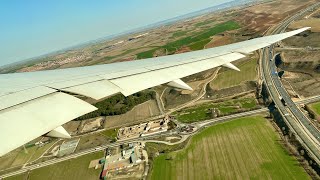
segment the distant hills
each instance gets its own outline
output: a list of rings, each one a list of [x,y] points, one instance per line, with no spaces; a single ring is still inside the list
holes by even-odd
[[[203,15],[211,13],[216,12],[224,11],[231,8],[239,6],[245,6],[255,3],[263,1],[264,0],[235,0],[207,8],[193,12],[183,15],[179,16],[163,21],[158,22],[147,26],[142,28],[152,28],[165,25],[171,24],[176,22],[193,18]]]
[[[79,49],[80,48],[101,42],[114,39],[123,36],[144,31],[158,27],[172,24],[181,21],[194,18],[200,16],[211,13],[224,11],[234,7],[243,6],[247,6],[254,3],[265,1],[266,0],[235,0],[215,6],[207,8],[179,16],[155,23],[128,31],[93,40],[74,46],[57,51],[46,54],[32,58],[31,58],[17,62],[2,66],[0,66],[0,73],[7,73],[13,71],[19,66],[23,66],[29,64],[34,64],[43,61],[42,59],[46,58],[46,57],[58,54],[61,54],[69,50]]]

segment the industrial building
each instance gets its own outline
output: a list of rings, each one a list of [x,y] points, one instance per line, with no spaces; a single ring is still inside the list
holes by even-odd
[[[103,169],[101,175],[101,179],[106,179],[108,175],[108,173],[125,169],[129,169],[144,162],[144,159],[148,158],[143,156],[147,153],[143,153],[143,146],[136,144],[128,149],[126,149],[122,150],[121,153],[111,156],[106,155],[105,159],[101,160],[100,163],[103,164]]]

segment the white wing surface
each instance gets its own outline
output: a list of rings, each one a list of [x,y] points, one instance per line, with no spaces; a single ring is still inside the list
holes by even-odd
[[[178,79],[216,67],[221,66],[237,68],[232,66],[231,62],[242,58],[247,54],[302,32],[309,28],[303,28],[297,30],[281,34],[258,38],[242,42],[209,49],[181,54],[167,56],[134,61],[92,66],[24,73],[0,74],[0,156],[1,156],[22,145],[30,141],[59,127],[65,123],[85,114],[96,110],[95,107],[69,94],[62,92],[69,92],[93,98],[98,100],[104,98],[120,93],[126,96],[151,87],[172,82],[171,84],[182,83]]]

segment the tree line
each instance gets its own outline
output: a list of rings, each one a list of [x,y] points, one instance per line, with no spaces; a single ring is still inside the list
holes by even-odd
[[[101,116],[107,116],[118,115],[123,114],[129,111],[135,106],[151,99],[155,99],[156,95],[154,91],[148,90],[140,92],[134,94],[127,97],[123,96],[122,94],[118,94],[116,95],[94,104],[93,105],[98,108],[96,111],[89,113],[78,118],[75,120],[81,120],[93,118]]]

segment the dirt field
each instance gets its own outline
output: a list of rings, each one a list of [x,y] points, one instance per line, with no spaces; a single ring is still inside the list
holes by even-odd
[[[281,67],[285,72],[283,78],[288,81],[297,93],[302,96],[307,97],[311,96],[318,95],[320,91],[320,64],[319,66],[320,60],[320,51],[285,51],[283,54],[282,52],[284,63]]]
[[[308,97],[312,96],[319,95],[320,89],[320,80],[319,78],[313,79],[312,76],[300,73],[293,73],[299,75],[299,78],[295,79],[284,78],[289,81],[291,85],[298,94],[303,97]]]
[[[290,38],[284,40],[282,44],[282,46],[287,47],[292,47],[303,48],[310,47],[315,48],[319,48],[320,46],[319,41],[320,43],[320,32],[312,32],[308,30],[308,31],[303,32],[301,35],[294,36]]]
[[[122,125],[126,124],[135,123],[136,121],[149,118],[160,114],[157,104],[155,100],[150,100],[146,102],[135,107],[130,111],[122,115],[110,116],[106,117],[105,127],[106,129],[111,128],[124,126]]]
[[[319,63],[320,59],[320,51],[283,51],[281,55],[282,58],[283,56],[283,60],[286,64],[283,65],[285,66],[289,66],[289,67],[288,68],[294,68],[301,69],[301,68],[305,69],[309,69],[314,67]],[[303,62],[304,63],[300,63],[299,65],[299,62]],[[320,43],[320,38],[319,41]],[[296,63],[298,64],[294,64],[295,63]],[[313,63],[310,63],[311,62]],[[308,65],[310,66],[307,66]],[[296,67],[297,66],[299,67]]]
[[[241,23],[246,25],[246,30],[248,34],[253,33],[251,34],[261,33],[265,32],[268,28],[278,23],[289,15],[310,4],[317,2],[316,0],[311,0],[307,1],[303,0],[294,0],[296,1],[288,0],[276,0],[278,1],[274,1],[267,3],[266,3],[259,5],[246,8],[237,14],[237,18]]]
[[[302,34],[289,38],[283,41],[283,45],[285,46],[292,47],[299,47],[303,48],[308,46],[314,48],[319,48],[320,46],[320,8],[318,11],[313,14],[312,14],[292,23],[288,28],[290,30],[299,28],[304,27],[311,27],[311,29],[302,33]],[[296,57],[300,58],[298,55]],[[311,59],[309,58],[309,60],[313,60]]]
[[[279,137],[270,124],[263,118],[259,116],[255,117],[248,117],[211,127],[193,137],[190,144],[184,149],[180,151],[167,154],[163,154],[155,158],[151,179],[242,179],[310,179],[302,167],[299,166],[297,160],[288,154],[283,148],[279,142]]]
[[[74,135],[77,134],[79,126],[80,126],[81,122],[82,121],[71,121],[67,123],[62,126],[67,130],[70,135]]]
[[[289,89],[293,89],[291,87],[301,96],[306,97],[311,96],[318,95],[320,91],[320,50],[315,48],[320,48],[320,9],[313,13],[299,20],[294,22],[290,25],[288,29],[294,29],[308,26],[312,27],[311,30],[304,32],[299,35],[284,40],[281,46],[288,49],[281,50],[281,48],[277,51],[281,52],[281,54],[284,64],[280,66],[282,70],[285,70],[284,79],[286,80],[285,84]],[[296,50],[289,48],[300,48]]]
[[[297,21],[293,22],[289,27],[291,29],[296,29],[304,27],[311,27],[311,31],[314,32],[320,32],[320,18],[307,18],[309,19],[304,19]]]

